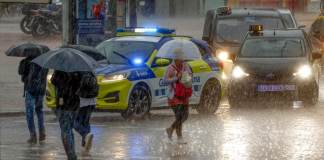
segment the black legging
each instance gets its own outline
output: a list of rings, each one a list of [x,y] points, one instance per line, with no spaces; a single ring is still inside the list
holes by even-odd
[[[178,137],[182,137],[182,124],[188,119],[189,111],[189,107],[186,105],[176,105],[178,106],[173,106],[172,108],[175,114],[175,116],[176,120],[173,123],[171,127],[173,128],[171,129],[176,129],[176,132]]]

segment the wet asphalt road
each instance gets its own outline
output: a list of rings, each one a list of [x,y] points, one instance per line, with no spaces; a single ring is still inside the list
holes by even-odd
[[[173,120],[172,112],[168,110],[157,111],[153,111],[151,119],[128,122],[124,121],[118,114],[104,113],[96,113],[92,120],[93,124],[92,129],[95,137],[93,149],[90,155],[85,155],[81,152],[80,143],[80,136],[76,135],[76,141],[77,151],[80,159],[170,159],[203,160],[216,159],[231,159],[236,160],[253,159],[257,160],[264,159],[324,159],[324,101],[323,94],[321,94],[321,101],[316,107],[293,107],[289,104],[280,102],[272,103],[264,103],[240,108],[232,109],[224,101],[221,107],[215,115],[205,116],[197,114],[193,109],[189,118],[185,124],[184,129],[184,136],[188,144],[182,145],[170,144],[166,138],[165,129]],[[49,160],[66,159],[60,139],[60,134],[58,125],[52,114],[46,117],[46,122],[48,138],[44,144],[31,146],[25,143],[28,135],[24,118],[25,117],[0,118],[1,133],[0,156],[0,160],[11,160],[18,159],[29,160],[40,159]]]

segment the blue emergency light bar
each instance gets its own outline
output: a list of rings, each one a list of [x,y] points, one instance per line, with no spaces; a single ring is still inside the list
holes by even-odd
[[[118,31],[116,32],[127,32],[142,33],[152,33],[167,34],[172,34],[176,31],[174,29],[160,28],[121,28],[116,30]]]

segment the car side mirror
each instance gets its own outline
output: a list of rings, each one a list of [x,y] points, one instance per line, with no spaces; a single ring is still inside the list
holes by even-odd
[[[155,66],[160,67],[168,66],[171,62],[171,60],[163,58],[158,58],[157,60],[156,58],[155,65]]]
[[[209,37],[203,36],[202,39],[203,40],[207,42],[209,45],[211,42]]]
[[[312,58],[315,59],[321,59],[322,58],[322,54],[319,52],[313,52],[312,54]]]
[[[299,24],[298,29],[302,29],[306,28],[306,25],[300,25]]]

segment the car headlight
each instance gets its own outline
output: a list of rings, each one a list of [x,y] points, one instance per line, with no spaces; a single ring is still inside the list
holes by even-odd
[[[305,66],[301,66],[296,73],[292,74],[295,76],[297,76],[304,79],[309,78],[312,74],[312,68],[308,65],[303,65]]]
[[[229,60],[229,52],[225,51],[219,51],[217,54],[218,59],[221,59],[219,60],[223,61]]]
[[[250,75],[246,73],[245,73],[243,69],[241,67],[237,66],[235,66],[232,72],[232,77],[237,78],[237,79],[240,78],[245,77]]]
[[[120,73],[122,74],[109,75],[105,76],[102,80],[101,82],[107,82],[118,81],[123,80],[127,78],[127,74],[125,73]]]

